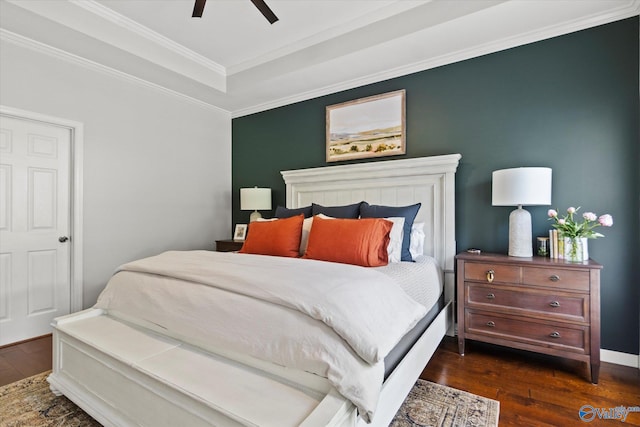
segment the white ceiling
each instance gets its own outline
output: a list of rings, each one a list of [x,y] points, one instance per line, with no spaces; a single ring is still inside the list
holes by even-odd
[[[38,49],[154,87],[199,103],[228,111],[235,117],[501,50],[636,15],[640,12],[640,0],[265,0],[280,20],[271,26],[249,0],[208,0],[202,18],[191,18],[194,0],[0,0],[0,36],[5,40]]]

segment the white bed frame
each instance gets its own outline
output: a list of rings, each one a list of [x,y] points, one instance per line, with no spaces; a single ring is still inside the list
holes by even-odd
[[[325,379],[242,356],[228,354],[222,348],[205,351],[147,329],[143,329],[112,318],[100,309],[89,309],[54,320],[53,371],[48,378],[52,392],[66,396],[105,426],[258,426],[351,427],[368,425],[358,415],[354,406],[338,394]],[[370,203],[400,206],[422,202],[416,222],[425,222],[425,253],[437,259],[444,273],[445,291],[445,307],[384,383],[372,426],[387,427],[445,334],[453,330],[453,315],[455,236],[455,173],[461,155],[455,154],[422,158],[384,161],[282,172],[287,188],[287,206],[291,208],[305,206],[313,202],[325,205],[343,205],[365,200]]]

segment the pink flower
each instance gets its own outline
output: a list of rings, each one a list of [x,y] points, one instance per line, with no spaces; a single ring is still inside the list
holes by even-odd
[[[601,226],[611,227],[613,223],[612,215],[606,214],[599,217],[594,212],[586,212],[581,215],[583,219],[577,219],[573,217],[580,209],[580,207],[569,207],[565,216],[559,217],[557,211],[553,209],[549,209],[547,213],[548,219],[554,221],[553,227],[557,229],[559,233],[564,237],[575,238],[589,238],[594,239],[600,237],[604,236],[594,230],[598,227]]]
[[[613,219],[611,215],[607,214],[603,215],[601,215],[598,219],[598,223],[603,226],[608,227],[612,226],[613,224]]]

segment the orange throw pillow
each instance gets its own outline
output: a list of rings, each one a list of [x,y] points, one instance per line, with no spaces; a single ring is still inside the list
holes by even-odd
[[[259,221],[251,222],[248,227],[247,237],[239,253],[267,255],[287,257],[298,257],[304,215],[300,214],[289,218],[263,222]]]
[[[324,219],[315,215],[309,236],[308,245],[304,258],[358,265],[368,267],[388,265],[388,255],[387,248],[390,240],[389,236],[393,223],[387,220],[377,218],[355,219]]]

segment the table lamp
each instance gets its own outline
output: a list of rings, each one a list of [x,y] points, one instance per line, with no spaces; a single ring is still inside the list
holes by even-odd
[[[250,221],[252,222],[262,217],[258,210],[271,210],[272,206],[271,201],[271,188],[262,188],[255,187],[251,188],[240,188],[240,210],[253,210],[250,216]]]
[[[492,206],[518,206],[509,215],[509,248],[508,255],[516,257],[532,257],[533,249],[531,214],[521,206],[532,205],[551,205],[551,189],[552,169],[543,167],[522,167],[516,168],[497,170],[492,173]]]

